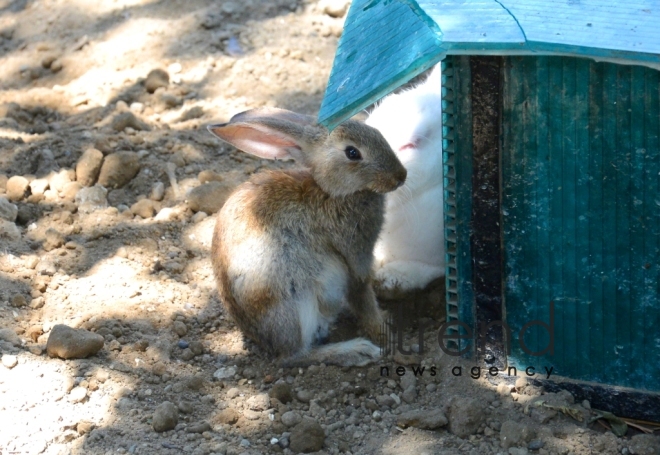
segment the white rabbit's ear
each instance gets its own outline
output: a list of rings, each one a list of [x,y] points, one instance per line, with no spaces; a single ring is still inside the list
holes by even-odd
[[[250,118],[246,116],[240,118],[238,113],[229,123],[208,126],[209,131],[221,139],[250,154],[267,159],[282,160],[293,159],[297,161],[302,161],[302,129],[300,125],[281,120],[268,121],[262,117]],[[239,122],[235,121],[238,117]]]

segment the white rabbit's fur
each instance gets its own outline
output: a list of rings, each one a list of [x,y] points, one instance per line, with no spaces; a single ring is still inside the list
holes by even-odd
[[[399,293],[423,288],[435,279],[445,275],[445,257],[444,236],[441,86],[440,67],[438,64],[426,81],[412,88],[386,97],[373,110],[366,123],[380,130],[408,172],[408,177],[404,186],[387,195],[384,225],[374,251],[375,287],[380,296],[390,297]]]

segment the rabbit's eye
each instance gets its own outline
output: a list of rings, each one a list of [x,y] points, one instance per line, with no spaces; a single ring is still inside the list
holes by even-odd
[[[355,161],[361,160],[362,158],[360,151],[356,148],[352,146],[348,146],[345,150],[346,157],[350,160]]]

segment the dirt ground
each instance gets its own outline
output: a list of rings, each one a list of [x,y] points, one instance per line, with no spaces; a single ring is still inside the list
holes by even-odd
[[[545,394],[522,379],[470,375],[471,366],[444,354],[435,341],[442,314],[432,313],[422,353],[385,359],[379,364],[357,369],[326,366],[282,370],[245,340],[226,315],[216,295],[209,254],[214,211],[233,187],[261,169],[288,166],[256,159],[220,143],[207,132],[206,125],[227,120],[234,113],[260,106],[277,106],[312,115],[318,112],[343,23],[341,1],[291,0],[170,0],[0,0],[0,203],[0,280],[0,454],[247,454],[308,452],[365,454],[660,454],[660,437],[644,435],[634,429],[620,439],[596,423],[587,424],[556,410],[562,406],[588,418],[589,403],[573,403],[570,394]],[[103,336],[104,348],[87,359],[58,360],[46,354],[46,342],[56,323],[84,329]],[[95,156],[104,163],[99,178],[108,184],[85,190]],[[157,406],[171,402],[160,409],[174,415],[171,429],[157,432]],[[420,351],[413,329],[405,333],[404,344]],[[441,292],[423,298],[442,308]],[[412,367],[426,369],[416,376]]]

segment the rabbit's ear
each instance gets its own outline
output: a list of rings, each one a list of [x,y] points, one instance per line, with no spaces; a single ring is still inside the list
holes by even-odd
[[[271,118],[260,116],[244,115],[244,113],[233,117],[229,123],[209,126],[208,130],[221,139],[250,154],[267,159],[283,160],[292,159],[302,162],[303,136],[303,125],[275,117]]]
[[[302,125],[314,125],[316,122],[314,117],[306,115],[299,114],[288,110],[270,107],[263,107],[242,112],[233,116],[230,123],[237,122],[244,122],[267,118],[285,121],[295,123]]]

